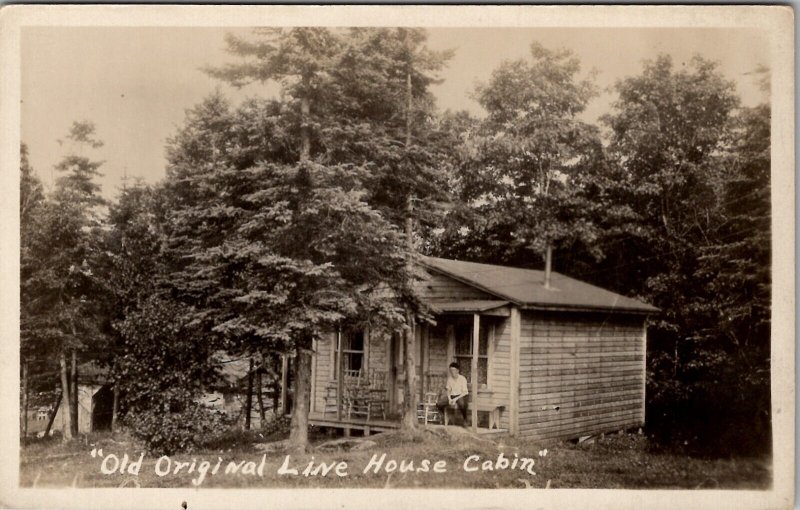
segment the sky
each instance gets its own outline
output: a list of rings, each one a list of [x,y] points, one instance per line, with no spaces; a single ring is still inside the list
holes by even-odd
[[[107,27],[25,27],[22,32],[21,59],[21,140],[28,145],[31,163],[47,187],[52,185],[53,167],[68,150],[61,142],[73,121],[86,119],[95,123],[103,148],[85,154],[104,161],[100,183],[105,197],[115,197],[125,175],[154,183],[165,176],[165,143],[183,122],[187,110],[218,89],[235,103],[247,97],[274,95],[276,88],[268,84],[253,84],[238,90],[203,73],[202,68],[235,60],[225,50],[225,28]],[[441,75],[444,82],[431,88],[441,109],[466,110],[481,116],[482,110],[471,96],[477,83],[485,82],[503,61],[528,57],[530,44],[535,40],[549,48],[570,48],[581,61],[583,75],[594,69],[601,94],[589,104],[582,118],[595,123],[600,115],[609,112],[614,99],[613,84],[623,78],[641,73],[643,61],[664,52],[672,56],[677,68],[696,54],[719,62],[721,72],[734,83],[744,106],[751,106],[767,100],[751,73],[760,65],[770,66],[767,33],[751,29],[598,28],[428,28],[428,46],[433,50],[455,49],[455,55]],[[248,30],[236,29],[237,33],[247,36]]]

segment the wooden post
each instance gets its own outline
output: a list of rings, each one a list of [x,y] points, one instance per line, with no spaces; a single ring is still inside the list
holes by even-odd
[[[512,306],[510,318],[510,391],[509,414],[509,430],[511,436],[518,436],[519,414],[519,379],[520,365],[521,323],[520,311],[516,306]]]
[[[477,409],[478,399],[478,360],[479,350],[480,328],[480,314],[473,314],[473,329],[472,348],[471,371],[471,421],[472,419],[471,427],[473,432],[477,432],[478,413]]]
[[[342,419],[343,393],[344,389],[343,372],[342,347],[342,336],[341,327],[337,331],[337,346],[336,367],[335,367],[337,378],[337,391],[336,395],[337,403],[337,418],[340,422]]]
[[[281,414],[284,415],[288,414],[288,401],[287,403],[288,395],[288,355],[284,353],[281,356],[281,385],[280,389],[281,409]]]

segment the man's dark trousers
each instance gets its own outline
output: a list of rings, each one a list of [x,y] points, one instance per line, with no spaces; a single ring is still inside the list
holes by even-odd
[[[459,398],[456,402],[457,409],[458,409],[462,416],[464,426],[467,425],[468,409],[468,403],[469,395]],[[445,395],[441,395],[438,400],[436,406],[442,416],[443,416],[449,406],[449,398]]]

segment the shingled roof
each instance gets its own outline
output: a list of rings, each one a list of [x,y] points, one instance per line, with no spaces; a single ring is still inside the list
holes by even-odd
[[[549,289],[544,287],[544,271],[470,262],[423,256],[420,261],[426,267],[500,298],[514,303],[524,308],[537,309],[563,309],[596,310],[642,313],[656,313],[660,309],[635,299],[624,296],[555,272],[551,272],[551,281]]]

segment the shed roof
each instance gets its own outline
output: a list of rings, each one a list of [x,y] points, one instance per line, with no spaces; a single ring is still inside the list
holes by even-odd
[[[544,271],[470,262],[423,256],[420,261],[425,266],[462,282],[480,289],[501,299],[513,302],[525,308],[560,309],[578,309],[644,313],[656,313],[660,309],[635,299],[624,296],[552,271],[550,288],[543,287]]]

